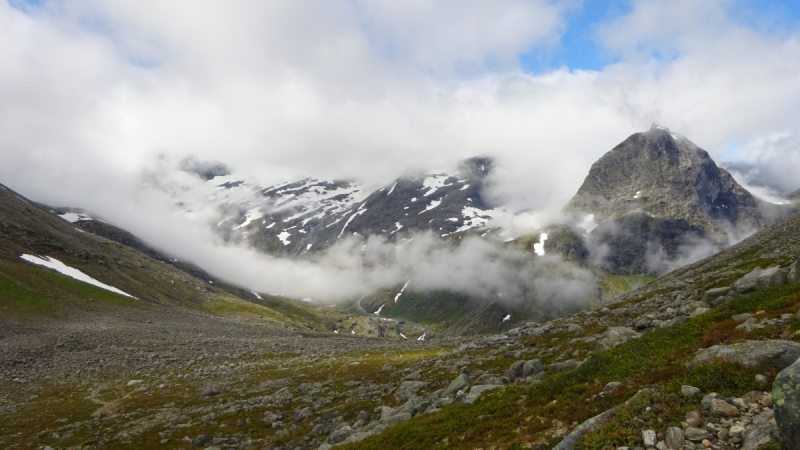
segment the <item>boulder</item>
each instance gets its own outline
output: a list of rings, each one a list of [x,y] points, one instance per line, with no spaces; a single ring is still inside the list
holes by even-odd
[[[477,378],[475,381],[476,384],[483,385],[501,385],[508,384],[509,380],[507,378],[498,376],[490,373],[485,373]]]
[[[752,426],[748,426],[745,432],[744,437],[743,450],[755,450],[764,444],[772,442],[778,442],[778,435],[779,431],[777,426],[772,423],[773,415],[773,411],[765,411],[754,418]],[[798,447],[788,446],[787,449],[794,449]]]
[[[704,295],[703,301],[710,304],[715,305],[715,300],[728,294],[730,290],[730,287],[722,287],[720,288],[709,289]]]
[[[708,364],[714,361],[722,361],[735,362],[746,366],[758,368],[767,368],[771,366],[779,370],[786,368],[800,358],[800,344],[791,341],[775,340],[765,340],[763,341],[748,341],[744,343],[728,345],[719,345],[700,350],[688,366],[691,369],[700,365]]]
[[[523,368],[522,376],[526,377],[537,374],[544,371],[544,366],[541,360],[537,359],[533,359],[528,361],[524,363]]]
[[[471,380],[469,376],[465,374],[461,374],[450,383],[446,389],[442,392],[441,397],[449,397],[454,395],[460,390],[462,390],[471,385]]]
[[[468,403],[470,404],[474,402],[483,392],[494,389],[500,387],[499,385],[477,385],[473,386],[467,394],[464,400],[464,403]]]
[[[682,394],[686,397],[692,397],[700,393],[700,389],[692,386],[683,385],[682,387],[681,385],[681,390]]]
[[[716,399],[712,399],[711,403],[710,412],[712,416],[719,417],[724,417],[728,418],[733,417],[739,417],[739,409],[723,400]]]
[[[655,446],[657,438],[656,439],[656,434],[655,430],[643,430],[642,433],[642,438],[644,442],[644,445],[649,448]]]
[[[800,252],[798,252],[798,255],[794,263],[790,266],[788,276],[788,281],[791,283],[800,283]]]
[[[737,295],[741,295],[749,293],[759,289],[786,284],[788,280],[784,271],[777,266],[773,266],[765,269],[757,268],[742,277],[731,285],[731,291]]]
[[[350,426],[345,426],[333,432],[327,439],[327,443],[334,445],[343,442],[355,432]]]
[[[409,398],[417,393],[424,388],[429,384],[421,381],[403,381],[394,393],[395,399],[400,400],[405,400]]]
[[[606,392],[615,390],[623,386],[621,382],[609,382],[604,386],[603,391]]]
[[[580,439],[585,435],[593,431],[610,422],[616,416],[616,408],[612,408],[580,424],[556,446],[551,450],[573,450]]]
[[[564,371],[569,370],[581,364],[578,360],[571,359],[558,363],[554,363],[549,366],[549,371],[555,373],[563,372]]]
[[[691,427],[687,427],[684,433],[685,439],[689,440],[693,442],[700,442],[712,436],[708,431],[700,428]]]
[[[684,433],[682,429],[677,427],[671,427],[667,429],[665,436],[665,442],[667,449],[672,450],[676,450],[684,448]]]
[[[775,420],[780,431],[780,435],[787,448],[800,448],[800,359],[780,372],[775,379],[773,383],[773,401]]]
[[[595,346],[596,351],[608,350],[631,340],[641,337],[641,334],[629,328],[623,327],[609,327],[603,334],[601,338],[597,342]]]
[[[685,413],[685,421],[690,427],[699,428],[703,426],[704,420],[702,415],[700,411],[696,410]]]
[[[522,377],[524,372],[524,366],[527,362],[523,360],[518,360],[511,364],[510,368],[503,374],[510,380],[514,380],[514,379]]]

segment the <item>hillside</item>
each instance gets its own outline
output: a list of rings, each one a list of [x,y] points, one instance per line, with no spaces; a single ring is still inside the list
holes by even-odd
[[[701,350],[716,345],[734,345],[755,340],[764,348],[800,348],[800,285],[798,279],[800,244],[800,215],[793,215],[712,257],[669,274],[605,306],[545,323],[528,323],[501,334],[466,338],[431,337],[409,340],[298,331],[255,321],[241,315],[158,315],[146,307],[118,317],[119,309],[84,320],[62,321],[39,330],[36,335],[9,333],[1,337],[4,396],[0,404],[0,444],[9,447],[24,444],[92,448],[271,448],[329,449],[332,444],[348,444],[341,448],[568,448],[595,449],[642,446],[649,432],[660,442],[680,431],[683,448],[697,448],[703,439],[720,448],[740,448],[762,438],[774,440],[772,382],[786,358],[759,359],[755,366],[705,360]],[[701,404],[711,404],[709,393],[718,393],[715,405],[730,416],[716,416]]]
[[[389,327],[372,318],[361,318],[318,305],[307,304],[282,297],[246,291],[216,278],[191,263],[177,261],[150,247],[132,234],[82,213],[51,210],[28,200],[0,184],[0,307],[3,313],[0,317],[0,334],[35,329],[46,323],[55,323],[98,314],[136,315],[145,312],[159,316],[183,316],[196,314],[233,315],[249,318],[265,325],[318,330],[331,332],[338,329],[349,332],[397,335],[397,326]],[[81,278],[94,280],[92,284],[64,275],[63,271],[78,272]],[[412,329],[404,332],[414,337],[422,332]]]

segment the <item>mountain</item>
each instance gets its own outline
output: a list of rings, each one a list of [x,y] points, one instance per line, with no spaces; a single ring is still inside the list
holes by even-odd
[[[787,198],[792,200],[795,201],[800,201],[800,189],[797,190],[787,195]]]
[[[3,383],[3,400],[0,404],[0,445],[9,448],[145,448],[176,447],[327,449],[339,445],[348,449],[556,448],[700,448],[742,448],[796,449],[798,444],[777,431],[796,430],[800,407],[785,394],[793,385],[779,381],[800,353],[800,285],[797,281],[800,247],[800,214],[796,214],[713,256],[670,273],[612,303],[547,322],[528,322],[499,334],[453,338],[438,336],[405,340],[291,330],[239,314],[224,318],[148,308],[50,323],[26,334],[0,327],[0,377]],[[15,224],[0,207],[3,242],[22,248],[46,237],[53,246],[59,237],[83,236],[76,245],[91,247],[93,242],[120,245],[73,229],[70,223],[23,200],[8,199],[0,191],[0,206],[7,201],[23,218]],[[59,233],[24,233],[25,217],[43,221]],[[0,307],[11,304],[6,289],[0,297]]]
[[[401,332],[408,336],[419,336],[425,331],[384,323],[373,317],[357,318],[330,308],[248,290],[217,278],[192,263],[180,261],[148,245],[134,235],[79,210],[63,208],[50,208],[28,200],[5,186],[0,187],[0,336],[10,329],[27,329],[50,320],[70,319],[106,312],[125,317],[140,311],[171,317],[190,317],[197,314],[231,315],[246,317],[263,325],[330,331],[341,329],[358,333],[398,337]]]
[[[728,172],[717,166],[707,153],[686,138],[654,124],[649,131],[632,135],[595,162],[579,190],[565,208],[588,232],[587,247],[601,260],[600,267],[610,273],[619,274],[637,273],[652,274],[662,273],[672,262],[691,257],[691,253],[702,247],[703,255],[711,254],[727,246],[739,236],[762,228],[770,222],[762,212],[762,203],[736,182]]]
[[[214,230],[230,242],[243,243],[269,254],[288,256],[296,256],[323,249],[350,235],[380,235],[390,241],[404,238],[411,231],[432,231],[443,237],[485,225],[491,217],[503,213],[492,207],[482,194],[485,180],[494,165],[490,158],[473,158],[463,162],[455,173],[436,171],[421,175],[400,178],[369,194],[356,182],[340,180],[324,181],[310,178],[263,188],[218,168],[212,170],[205,166],[199,171],[196,163],[184,169],[203,179],[203,184],[192,190],[185,190],[176,196],[175,202],[190,211],[199,208],[200,204],[213,205],[219,215]]]

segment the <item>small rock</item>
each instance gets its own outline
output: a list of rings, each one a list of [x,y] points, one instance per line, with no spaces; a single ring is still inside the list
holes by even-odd
[[[745,430],[742,426],[735,425],[729,429],[729,433],[728,434],[729,438],[741,438]]]
[[[130,380],[127,384],[127,386],[132,386],[137,385],[145,382],[143,381],[145,380]]]
[[[654,447],[656,444],[656,434],[654,430],[643,430],[642,432],[642,436],[644,443],[645,446],[650,447]]]
[[[739,417],[739,409],[723,400],[716,399],[712,399],[711,403],[710,412],[713,416],[718,417]]]
[[[709,311],[709,309],[704,307],[698,307],[688,316],[691,318],[693,318],[702,314]]]
[[[704,421],[702,415],[699,411],[696,410],[686,413],[685,417],[685,421],[690,427],[699,428],[703,426]]]
[[[757,374],[755,377],[756,381],[763,383],[766,383],[767,381],[767,377],[761,374]]]
[[[693,442],[700,442],[710,437],[710,433],[703,429],[692,427],[688,427],[685,431],[684,435],[685,439],[689,440]]]
[[[692,386],[682,385],[681,390],[682,394],[686,397],[692,397],[700,393],[700,389]]]
[[[701,404],[704,410],[708,410],[711,408],[712,402],[715,399],[719,397],[719,394],[715,393],[710,393],[703,397],[702,401],[701,399]]]
[[[215,388],[206,388],[208,389],[204,389],[199,396],[204,397],[215,396],[220,394],[219,390]]]
[[[614,390],[619,388],[622,386],[622,382],[608,382],[603,389],[605,392]]]
[[[391,364],[387,363],[382,367],[382,371],[387,372],[385,371],[390,371],[394,370],[394,368]]]

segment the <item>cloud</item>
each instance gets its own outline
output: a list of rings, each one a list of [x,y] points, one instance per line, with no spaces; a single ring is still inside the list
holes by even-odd
[[[85,207],[149,238],[160,235],[151,223],[166,227],[175,220],[170,209],[151,210],[142,202],[141,182],[160,159],[216,161],[266,184],[303,176],[357,179],[377,187],[410,170],[447,166],[472,155],[495,156],[499,169],[491,181],[490,196],[513,210],[552,215],[574,194],[593,162],[630,134],[647,129],[654,120],[690,138],[715,158],[783,168],[779,190],[789,189],[790,174],[800,172],[795,143],[800,132],[800,84],[796,82],[800,56],[798,28],[772,33],[735,20],[731,15],[732,1],[632,1],[630,12],[595,25],[597,43],[619,61],[599,71],[579,71],[564,67],[524,74],[517,62],[523,53],[556,51],[578,1],[506,0],[489,4],[475,1],[390,2],[332,0],[324,2],[271,1],[267,2],[52,0],[20,9],[5,1],[0,8],[0,180],[36,201]],[[214,254],[195,251],[201,265]],[[725,152],[735,143],[747,143],[738,153]],[[207,245],[200,235],[194,245]]]

